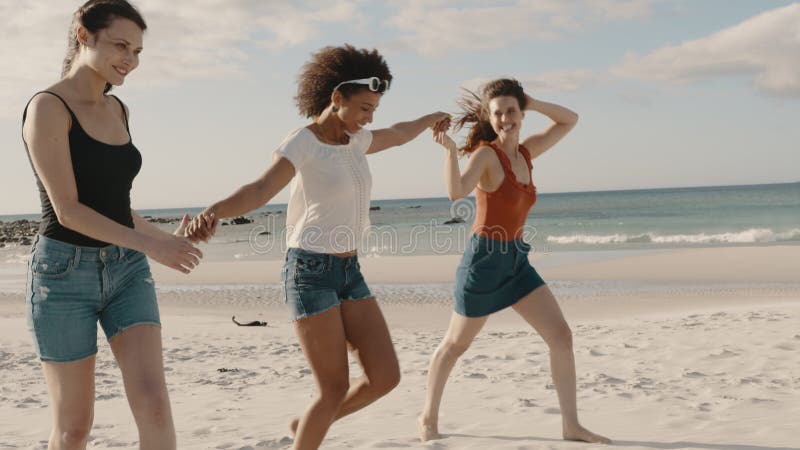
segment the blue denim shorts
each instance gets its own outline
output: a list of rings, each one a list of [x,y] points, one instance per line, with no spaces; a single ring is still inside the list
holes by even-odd
[[[287,303],[293,321],[321,313],[348,300],[358,300],[373,297],[360,271],[360,265],[356,256],[348,257],[339,257],[328,254],[314,252],[297,248],[291,248],[287,250],[286,259],[281,278]]]
[[[154,283],[146,256],[140,252],[112,245],[100,248],[81,247],[38,235],[32,247],[26,290],[27,319],[37,353],[42,361],[61,362],[77,361],[97,353],[97,324],[98,319],[108,340],[130,326],[142,324],[160,324],[160,320]]]

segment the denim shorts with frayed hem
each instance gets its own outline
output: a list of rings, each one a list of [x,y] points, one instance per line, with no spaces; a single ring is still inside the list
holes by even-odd
[[[286,255],[286,260],[281,277],[286,302],[289,307],[290,317],[294,321],[318,314],[339,305],[344,301],[370,298],[372,295],[361,273],[357,256],[343,257],[296,248],[289,248]]]
[[[38,235],[33,245],[26,288],[27,319],[37,353],[42,361],[57,362],[76,361],[94,355],[97,351],[97,322],[99,321],[108,340],[129,327],[142,324],[161,325],[154,283],[146,256],[140,252],[112,245],[99,248],[77,246]]]

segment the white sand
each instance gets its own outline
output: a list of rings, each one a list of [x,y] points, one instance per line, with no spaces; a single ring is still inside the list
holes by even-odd
[[[570,293],[559,298],[575,335],[580,415],[586,427],[615,439],[618,445],[633,449],[782,450],[800,448],[800,300],[800,246],[680,250],[553,267],[540,271],[557,292]],[[422,406],[428,359],[445,330],[450,312],[446,299],[457,257],[368,258],[362,263],[367,278],[379,292],[401,362],[403,381],[395,391],[365,410],[334,424],[322,448],[519,449],[570,449],[588,446],[560,441],[560,416],[548,369],[547,349],[539,337],[509,310],[493,318],[454,370],[443,401],[440,430],[446,437],[423,445],[417,440],[415,418]],[[164,289],[161,296],[167,376],[181,449],[229,448],[233,449],[288,448],[287,421],[305,408],[314,385],[276,292],[280,262],[216,262],[203,267],[187,278],[156,268],[156,277],[163,286],[196,285],[193,289]],[[22,294],[0,294],[0,448],[44,448],[51,421],[43,377],[26,328]],[[119,372],[102,337],[99,346],[95,421],[90,448],[136,448],[136,429],[124,397]],[[233,313],[245,320],[268,320],[268,328],[238,328],[229,321]],[[569,290],[569,284],[584,279],[597,291]],[[611,280],[619,284],[591,284],[594,280]],[[237,372],[219,373],[220,368],[238,368]],[[202,287],[225,282],[224,288]]]

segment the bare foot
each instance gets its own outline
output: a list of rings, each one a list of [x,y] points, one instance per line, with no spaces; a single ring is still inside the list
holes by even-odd
[[[290,425],[290,434],[293,439],[296,435],[297,430],[299,425],[299,420],[301,420],[297,417],[296,417],[291,420]]]
[[[435,424],[430,424],[425,422],[422,416],[418,416],[418,428],[420,436],[420,440],[423,442],[436,439],[440,439],[442,436],[438,432],[438,426]]]
[[[563,440],[588,442],[591,443],[610,444],[611,440],[605,437],[593,433],[579,425],[576,427],[569,430],[565,429],[563,433]]]

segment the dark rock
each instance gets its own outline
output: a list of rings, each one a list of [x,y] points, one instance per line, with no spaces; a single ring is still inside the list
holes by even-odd
[[[381,210],[380,206],[373,206],[375,207],[370,207],[370,211],[377,211]]]
[[[244,216],[240,216],[240,217],[233,218],[230,223],[237,225],[248,224],[253,222],[253,220],[245,217]]]
[[[152,223],[165,224],[171,224],[175,223],[180,222],[181,218],[167,217],[169,218],[159,218],[149,217],[149,216],[144,218]]]
[[[28,246],[32,244],[32,241],[27,237],[23,237],[20,241],[20,245],[23,245]]]
[[[462,223],[466,222],[460,217],[455,217],[443,223],[446,224],[455,224]]]

